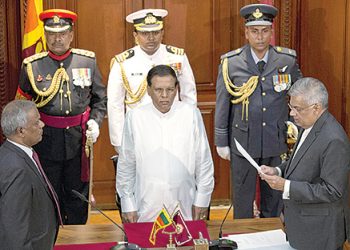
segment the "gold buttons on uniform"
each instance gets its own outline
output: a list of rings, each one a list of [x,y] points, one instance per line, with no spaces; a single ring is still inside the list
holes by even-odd
[[[67,94],[64,94],[64,97],[67,98]]]
[[[235,124],[236,129],[238,126],[238,124]]]
[[[45,87],[41,90],[46,91],[48,89]]]
[[[67,131],[70,127],[68,126],[66,127]]]
[[[261,80],[264,81],[265,81],[265,77],[262,77]]]
[[[264,106],[262,110],[263,110],[264,113],[266,110],[266,108]]]
[[[69,110],[67,110],[64,112],[68,115],[70,113]]]
[[[262,96],[266,96],[266,92],[262,92]]]
[[[263,121],[262,126],[266,126],[266,123],[264,122]]]

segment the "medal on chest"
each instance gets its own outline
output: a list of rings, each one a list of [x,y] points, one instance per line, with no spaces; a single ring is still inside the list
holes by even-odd
[[[289,89],[291,85],[291,75],[289,74],[280,74],[276,75],[273,75],[273,81],[274,89],[276,92],[280,92]]]
[[[91,86],[92,82],[91,81],[91,69],[89,68],[74,68],[76,69],[72,69],[73,80],[73,84],[76,86],[80,86],[82,88],[86,87]]]

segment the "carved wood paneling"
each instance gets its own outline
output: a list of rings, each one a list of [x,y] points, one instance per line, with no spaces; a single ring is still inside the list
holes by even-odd
[[[0,0],[0,106],[1,110],[6,104],[14,98],[15,92],[17,88],[18,82],[18,77],[21,60],[20,55],[21,55],[20,22],[20,1],[18,0],[8,1],[4,0]],[[0,135],[0,142],[1,144],[4,138]]]

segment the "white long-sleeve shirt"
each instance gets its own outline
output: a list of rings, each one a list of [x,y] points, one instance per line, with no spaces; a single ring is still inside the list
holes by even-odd
[[[117,171],[116,186],[121,199],[122,212],[138,211],[139,222],[154,220],[164,204],[171,211],[179,204],[186,220],[192,220],[191,206],[208,207],[214,186],[214,169],[210,149],[200,111],[196,107],[179,101],[175,101],[170,111],[164,114],[158,111],[151,103],[131,110],[127,113]]]
[[[178,54],[169,52],[171,47],[161,44],[158,50],[153,55],[149,55],[146,53],[138,46],[133,47],[129,52],[130,57],[121,63],[125,71],[125,74],[133,94],[137,91],[142,82],[145,80],[149,70],[153,67],[157,65],[163,64],[171,66],[176,72],[179,81],[180,93],[180,99],[185,102],[196,105],[197,103],[197,98],[195,81],[192,70],[187,57],[186,54]],[[123,85],[123,81],[120,66],[118,62],[115,62],[112,67],[109,76],[107,89],[108,103],[108,114],[109,132],[111,144],[118,147],[121,143],[125,111],[135,107],[150,103],[151,99],[146,92],[139,102],[125,106],[126,91]]]

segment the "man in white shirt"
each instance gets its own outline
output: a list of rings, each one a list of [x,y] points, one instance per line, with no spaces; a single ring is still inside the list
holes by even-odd
[[[349,209],[348,190],[348,178],[350,166],[350,144],[346,133],[334,117],[327,111],[328,105],[328,93],[322,82],[313,78],[304,78],[295,82],[288,93],[290,97],[290,114],[294,119],[295,123],[302,128],[290,159],[277,167],[262,166],[263,174],[259,174],[272,188],[283,192],[284,214],[287,235],[291,246],[297,249],[319,250],[323,249],[328,250],[341,249],[346,239],[346,228],[348,224]]]
[[[178,96],[175,98],[188,103],[196,105],[197,99],[195,81],[192,70],[184,50],[173,46],[162,44],[164,32],[163,25],[163,18],[169,13],[163,9],[143,9],[130,14],[126,18],[127,22],[133,23],[134,27],[133,35],[135,39],[136,46],[121,53],[112,58],[107,90],[108,100],[108,111],[109,133],[111,142],[118,155],[118,148],[121,144],[122,135],[125,116],[125,112],[134,107],[150,103],[152,99],[146,94],[147,84],[146,77],[149,70],[156,65],[164,64],[174,68],[180,83]]]
[[[150,70],[147,76],[147,91],[153,102],[128,111],[126,118],[118,165],[116,187],[121,200],[123,222],[137,222],[153,221],[164,205],[171,211],[179,204],[186,220],[206,219],[209,203],[214,186],[213,171],[213,163],[204,125],[199,109],[192,105],[175,100],[179,84],[175,72],[171,67],[164,65],[158,65]]]

